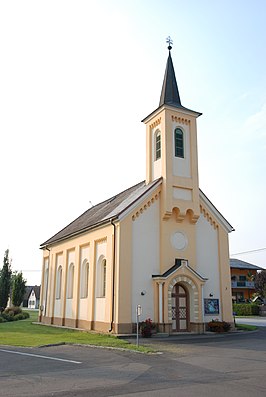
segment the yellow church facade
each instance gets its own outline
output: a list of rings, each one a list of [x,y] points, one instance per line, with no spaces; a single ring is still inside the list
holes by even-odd
[[[141,321],[151,317],[160,332],[203,332],[208,322],[214,318],[233,323],[228,238],[233,228],[199,188],[198,179],[197,136],[197,118],[202,114],[184,107],[181,103],[169,46],[169,53],[160,100],[159,107],[142,121],[146,124],[146,180],[91,208],[55,235],[42,244],[43,258],[42,285],[39,320],[44,323],[104,332],[131,333],[136,330],[136,308],[139,304],[142,309]]]

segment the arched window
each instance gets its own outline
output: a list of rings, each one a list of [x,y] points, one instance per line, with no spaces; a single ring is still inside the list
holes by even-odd
[[[102,263],[102,296],[105,297],[106,295],[106,260],[104,259]]]
[[[88,296],[88,290],[89,272],[89,263],[87,259],[86,259],[82,262],[81,275],[81,281],[80,285],[81,291],[81,298],[87,298]]]
[[[67,293],[67,297],[68,299],[72,299],[73,297],[74,278],[74,265],[72,262],[69,266],[68,271],[68,276]]]
[[[97,275],[97,297],[102,297],[102,298],[106,296],[106,276],[107,272],[106,259],[102,257],[103,258],[100,258],[98,262]]]
[[[179,157],[184,158],[184,135],[183,131],[179,128],[176,128],[175,131],[175,157]]]
[[[61,299],[61,294],[62,278],[62,266],[60,265],[57,270],[56,283],[56,299]]]
[[[155,133],[155,160],[157,160],[161,158],[161,134],[160,130],[157,130]]]

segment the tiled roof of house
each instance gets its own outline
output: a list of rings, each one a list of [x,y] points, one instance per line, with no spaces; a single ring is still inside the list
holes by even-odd
[[[160,178],[148,184],[143,181],[116,195],[94,206],[86,211],[72,222],[45,242],[41,244],[41,248],[67,238],[80,234],[103,224],[107,223],[116,218],[121,214],[141,197],[156,185],[162,179]]]
[[[26,286],[26,289],[24,295],[23,300],[28,300],[29,297],[33,287],[31,286]]]
[[[24,301],[29,299],[30,295],[32,290],[34,290],[36,298],[37,299],[39,300],[40,298],[40,286],[34,285],[36,286],[26,286],[26,289],[23,300],[24,300]]]
[[[36,299],[39,300],[40,298],[40,288],[42,287],[38,286],[35,285],[33,288],[35,293]]]
[[[237,259],[231,259],[230,257],[230,267],[232,268],[241,269],[258,270],[264,270],[260,267],[247,262]]]

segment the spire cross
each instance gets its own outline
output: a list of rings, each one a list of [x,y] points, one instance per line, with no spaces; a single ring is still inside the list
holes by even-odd
[[[169,35],[166,39],[166,43],[168,44],[168,50],[170,51],[172,48],[173,41]]]

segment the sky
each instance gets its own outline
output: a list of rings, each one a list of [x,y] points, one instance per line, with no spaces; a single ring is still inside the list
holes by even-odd
[[[266,168],[266,2],[262,0],[245,1],[239,0],[171,0],[103,0],[93,1],[46,0],[0,1],[0,175],[1,179],[0,202],[0,262],[6,249],[10,250],[13,270],[22,271],[28,285],[41,284],[42,251],[38,248],[41,244],[90,207],[145,179],[145,126],[140,121],[158,107],[163,78],[168,54],[166,37],[170,35],[173,41],[172,55],[182,106],[204,113],[198,120],[199,186],[235,229],[230,235],[230,255],[266,268],[265,208],[266,188],[265,180]]]

